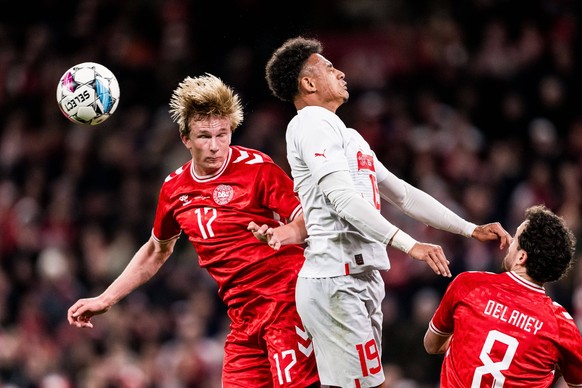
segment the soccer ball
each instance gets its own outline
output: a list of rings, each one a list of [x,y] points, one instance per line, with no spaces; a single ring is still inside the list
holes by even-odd
[[[103,65],[93,62],[85,62],[73,66],[64,73],[57,86],[56,97],[61,111],[71,122],[87,125],[97,125],[108,119],[115,111],[119,102],[120,92],[119,84],[114,74]]]

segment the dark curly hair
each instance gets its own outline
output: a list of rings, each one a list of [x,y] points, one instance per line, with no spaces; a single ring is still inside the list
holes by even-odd
[[[298,82],[299,76],[307,59],[313,54],[318,54],[322,52],[323,48],[321,42],[316,39],[312,39],[303,37],[298,37],[289,39],[273,53],[266,66],[266,78],[269,88],[273,95],[283,101],[292,102],[298,91]]]
[[[525,213],[526,225],[518,238],[519,247],[527,252],[526,270],[528,275],[536,281],[543,282],[550,282],[558,280],[564,276],[572,266],[574,257],[576,240],[574,234],[565,224],[564,220],[542,205],[537,205],[527,209]]]

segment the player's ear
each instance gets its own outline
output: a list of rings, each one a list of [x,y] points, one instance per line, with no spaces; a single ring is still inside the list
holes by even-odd
[[[192,147],[190,142],[190,138],[187,136],[183,134],[180,134],[180,137],[182,142],[186,147],[186,148],[190,150]]]
[[[525,262],[527,261],[527,253],[525,250],[521,249],[518,252],[517,263],[523,266],[525,266]]]
[[[315,91],[316,89],[315,83],[314,83],[312,78],[308,76],[302,76],[299,81],[299,85],[300,89],[301,90],[305,91],[307,93],[311,93]]]

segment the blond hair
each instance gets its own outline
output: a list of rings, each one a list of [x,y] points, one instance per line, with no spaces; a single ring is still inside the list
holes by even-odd
[[[207,73],[206,74],[195,78],[187,77],[182,81],[174,91],[169,104],[170,108],[170,113],[172,120],[178,124],[180,134],[187,136],[189,133],[189,123],[191,119],[199,120],[212,117],[227,117],[230,121],[232,132],[243,122],[243,110],[242,105],[238,96],[231,87],[227,86],[221,79],[211,74]]]

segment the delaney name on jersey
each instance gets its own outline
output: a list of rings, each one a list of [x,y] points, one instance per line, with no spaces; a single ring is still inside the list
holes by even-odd
[[[523,313],[515,309],[511,311],[508,311],[508,307],[500,303],[490,300],[489,300],[484,310],[484,314],[505,322],[518,328],[530,333],[533,332],[534,336],[542,328],[543,322],[533,317]]]

